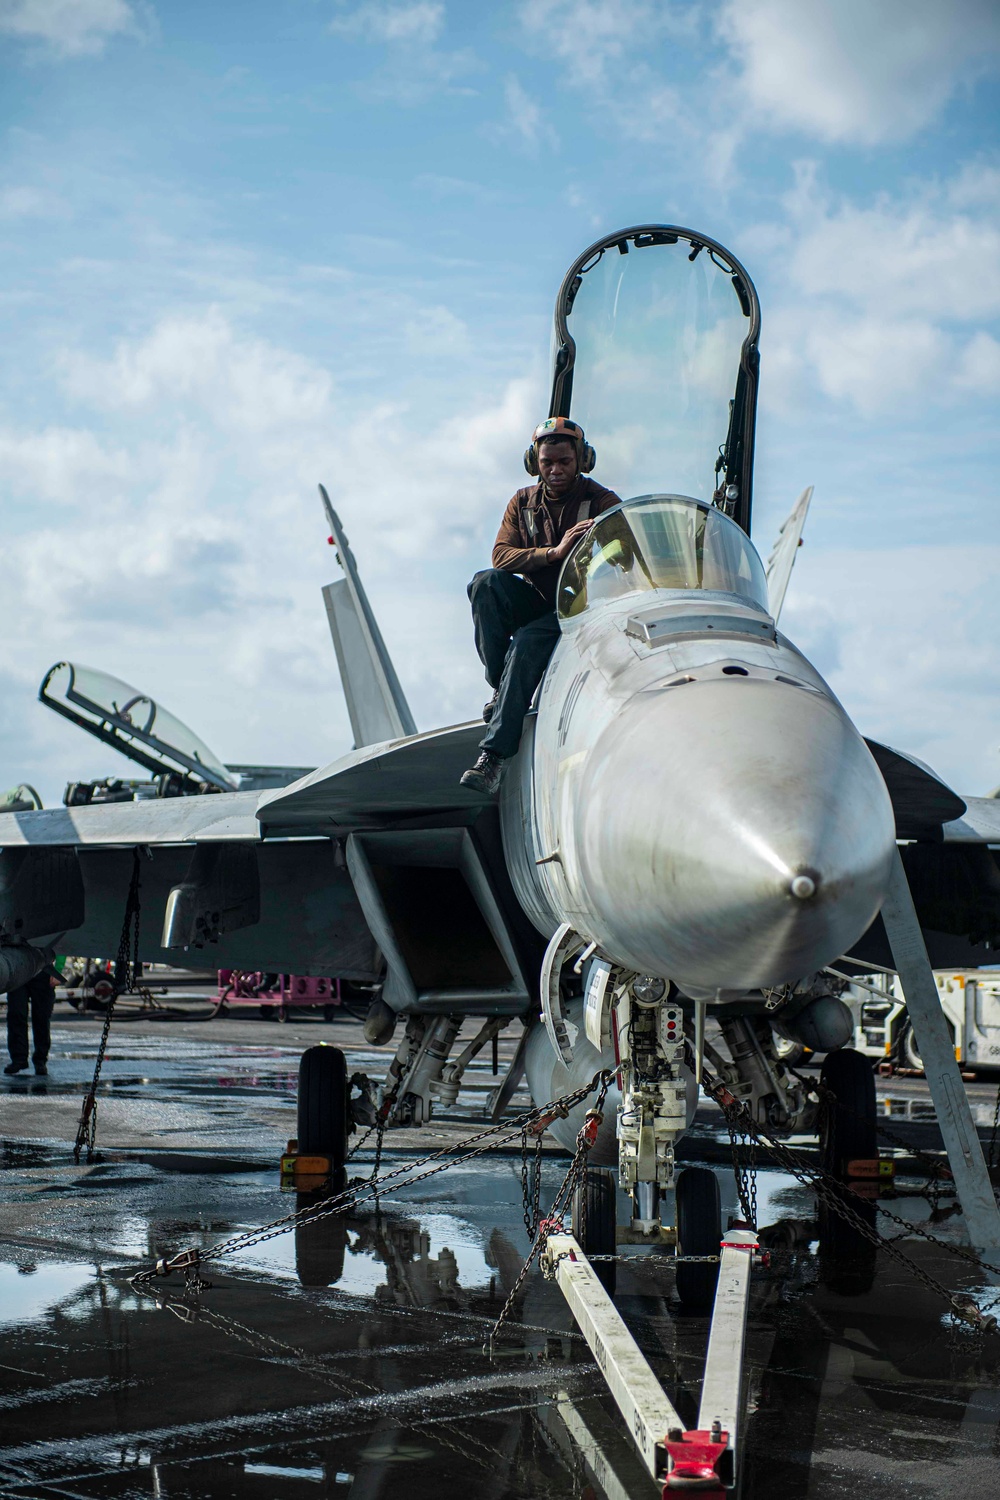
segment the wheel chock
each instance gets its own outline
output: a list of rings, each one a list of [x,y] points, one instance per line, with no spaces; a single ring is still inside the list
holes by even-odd
[[[333,1175],[335,1168],[333,1159],[329,1156],[298,1154],[296,1138],[288,1142],[287,1151],[280,1157],[280,1188],[301,1191],[315,1190],[324,1186]]]
[[[846,1162],[845,1173],[848,1179],[854,1179],[883,1182],[891,1182],[895,1176],[896,1165],[894,1160],[883,1158],[873,1159],[853,1159]]]
[[[669,1430],[664,1443],[671,1460],[671,1467],[663,1488],[664,1500],[673,1491],[693,1491],[723,1494],[724,1482],[716,1467],[729,1450],[729,1434],[716,1425],[709,1429],[696,1429],[685,1431],[676,1428]]]

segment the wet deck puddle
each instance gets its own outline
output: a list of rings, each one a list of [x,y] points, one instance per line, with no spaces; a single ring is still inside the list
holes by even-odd
[[[128,1280],[138,1263],[189,1244],[207,1246],[295,1207],[265,1173],[203,1177],[114,1162],[70,1171],[50,1158],[30,1165],[22,1189],[29,1220],[0,1265],[0,1491],[14,1497],[175,1497],[413,1497],[580,1497],[604,1494],[579,1444],[581,1430],[596,1436],[624,1495],[653,1496],[557,1290],[536,1274],[528,1278],[497,1358],[486,1359],[482,1342],[516,1279],[526,1244],[517,1160],[458,1168],[382,1200],[380,1213],[331,1218],[267,1240],[206,1271],[214,1285],[191,1297],[177,1276],[140,1297]],[[859,1479],[878,1479],[882,1495],[931,1496],[996,1492],[1000,1341],[955,1328],[929,1290],[881,1255],[875,1265],[817,1255],[814,1203],[806,1188],[774,1171],[759,1175],[760,1223],[777,1225],[775,1265],[757,1277],[748,1349],[751,1381],[743,1496],[758,1499],[854,1495]],[[620,1272],[618,1304],[686,1421],[694,1421],[707,1320],[679,1312],[668,1274],[640,1254]],[[975,1274],[941,1250],[908,1241],[907,1252],[951,1286],[975,1287]],[[736,1209],[731,1173],[719,1170],[725,1208]],[[545,1164],[543,1200],[557,1185],[563,1168]],[[896,1208],[926,1218],[924,1200],[903,1200]]]

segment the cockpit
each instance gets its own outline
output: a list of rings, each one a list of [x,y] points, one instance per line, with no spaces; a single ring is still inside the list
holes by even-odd
[[[644,495],[602,514],[564,564],[558,586],[557,605],[559,617],[569,621],[596,604],[639,592],[663,589],[708,590],[735,595],[767,611],[767,585],[763,564],[746,535],[734,521],[710,504],[686,497],[670,495]]]

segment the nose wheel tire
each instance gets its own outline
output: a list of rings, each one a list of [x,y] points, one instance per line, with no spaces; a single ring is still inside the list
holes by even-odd
[[[835,1097],[831,1100],[825,1096],[820,1135],[820,1151],[823,1170],[839,1180],[846,1180],[846,1164],[852,1160],[872,1160],[878,1156],[875,1081],[870,1060],[855,1050],[846,1048],[828,1054],[821,1070],[821,1085]]]
[[[616,1189],[614,1172],[606,1169],[588,1168],[584,1182],[574,1190],[572,1206],[572,1232],[587,1257],[616,1254]],[[609,1296],[614,1296],[616,1281],[616,1262],[599,1260],[593,1263],[593,1270]]]
[[[676,1194],[677,1252],[679,1256],[719,1255],[722,1236],[720,1193],[717,1176],[709,1168],[692,1167],[684,1169],[677,1177]],[[710,1307],[714,1298],[719,1272],[718,1264],[689,1264],[679,1263],[676,1268],[676,1288],[679,1299],[687,1309],[703,1311]]]
[[[305,1051],[300,1061],[297,1102],[298,1151],[302,1155],[319,1155],[331,1157],[335,1169],[343,1167],[346,1157],[348,1129],[348,1083],[345,1056],[339,1048],[328,1046],[316,1046]]]

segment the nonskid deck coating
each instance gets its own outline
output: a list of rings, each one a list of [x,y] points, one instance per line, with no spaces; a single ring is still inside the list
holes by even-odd
[[[128,1275],[151,1257],[192,1244],[206,1246],[289,1210],[273,1170],[253,1169],[292,1132],[296,1051],[320,1038],[356,1043],[355,1027],[235,1021],[203,1027],[140,1023],[114,1037],[99,1129],[110,1160],[74,1167],[64,1133],[92,1061],[98,1025],[73,1016],[59,1025],[50,1080],[15,1079],[0,1098],[6,1172],[0,1174],[0,1493],[12,1496],[385,1497],[568,1497],[600,1492],[559,1415],[569,1400],[597,1432],[630,1494],[653,1496],[557,1290],[535,1274],[528,1281],[498,1359],[486,1359],[482,1342],[520,1268],[526,1247],[517,1156],[456,1168],[382,1200],[380,1213],[325,1220],[246,1251],[209,1272],[213,1285],[192,1301],[177,1278],[157,1285],[157,1299],[136,1296]],[[884,1497],[992,1494],[998,1466],[1000,1340],[953,1328],[940,1303],[884,1257],[852,1274],[818,1257],[812,1247],[776,1257],[775,1269],[757,1276],[748,1345],[751,1397],[743,1496],[759,1500],[845,1496],[876,1484]],[[662,1264],[642,1263],[641,1255],[620,1272],[618,1305],[688,1421],[695,1412],[707,1320],[681,1314]],[[815,1236],[813,1195],[780,1172],[760,1172],[761,1223]],[[975,1273],[940,1250],[908,1240],[906,1250],[954,1289],[981,1290]],[[564,1168],[556,1156],[546,1158],[543,1202],[554,1191]],[[226,1171],[206,1171],[206,1139],[230,1155]],[[459,1138],[472,1125],[436,1121],[433,1136]],[[908,1079],[902,1096],[913,1106],[928,1102],[922,1083]],[[926,1219],[927,1203],[917,1198],[894,1205],[903,1214]],[[718,1168],[725,1206],[735,1208],[732,1173]],[[952,1217],[934,1232],[959,1244],[962,1226]],[[32,1141],[15,1129],[30,1099]],[[701,1120],[698,1135],[708,1143],[718,1130]],[[482,1091],[459,1100],[470,1115]]]

